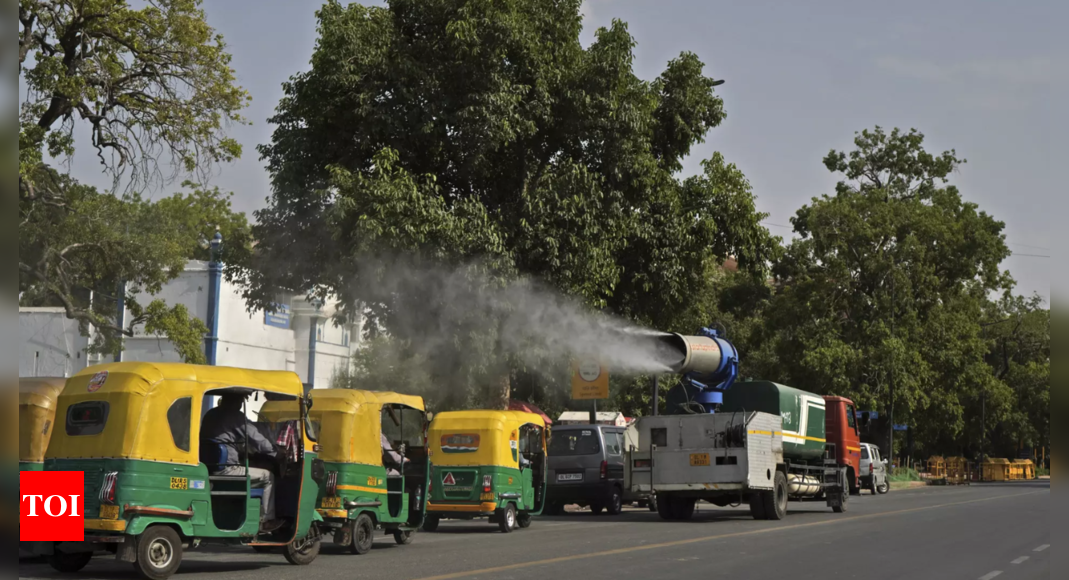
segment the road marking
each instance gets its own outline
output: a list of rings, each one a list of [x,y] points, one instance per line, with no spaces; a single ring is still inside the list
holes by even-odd
[[[1003,572],[999,571],[995,571],[993,572],[980,578],[979,580],[992,580],[997,577],[1001,575]]]
[[[776,527],[750,531],[702,537],[657,544],[643,545],[598,552],[589,553],[508,565],[498,567],[466,571],[423,578],[418,580],[451,580],[488,575],[534,567],[571,562],[588,559],[621,555],[637,552],[677,547],[726,539],[761,535],[784,531],[796,530],[833,525],[841,525],[846,522],[872,519],[993,501],[1001,499],[1022,497],[1047,493],[1046,490],[1026,493],[1011,494],[939,505],[827,520],[826,521]],[[996,572],[979,580],[992,580],[1003,572]]]
[[[1017,559],[1011,562],[1011,564],[1016,565],[1022,564],[1023,563],[1028,560],[1029,560],[1029,557],[1025,556]]]
[[[1051,546],[1048,545],[1042,545],[1034,550],[1034,552],[1042,552],[1046,550]]]

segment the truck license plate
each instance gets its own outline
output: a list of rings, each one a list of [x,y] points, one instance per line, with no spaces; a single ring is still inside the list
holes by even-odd
[[[703,454],[690,454],[690,465],[695,467],[699,467],[710,466],[711,464],[710,458],[709,454]]]
[[[99,518],[103,520],[117,520],[119,516],[119,506],[115,505],[100,505]]]
[[[583,474],[558,474],[558,478],[557,478],[559,482],[566,482],[583,481]]]
[[[322,499],[322,508],[327,509],[341,509],[341,497],[327,497]]]

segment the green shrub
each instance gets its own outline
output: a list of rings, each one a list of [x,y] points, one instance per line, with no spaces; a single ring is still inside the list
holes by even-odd
[[[916,470],[908,468],[896,468],[891,471],[889,478],[889,481],[894,483],[913,482],[919,482],[924,480]]]

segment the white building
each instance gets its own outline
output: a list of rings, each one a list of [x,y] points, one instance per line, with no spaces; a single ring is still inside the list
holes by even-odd
[[[627,427],[632,421],[625,417],[622,413],[616,412],[598,412],[596,415],[596,424],[620,427]],[[590,411],[580,411],[578,412],[565,412],[561,414],[557,422],[558,425],[586,425],[590,424]]]
[[[217,365],[263,370],[288,370],[297,373],[304,383],[317,388],[329,387],[334,375],[347,367],[361,335],[360,322],[338,326],[333,323],[334,305],[328,303],[318,307],[302,297],[295,297],[280,305],[278,313],[249,312],[239,288],[218,277],[218,300],[212,301],[212,273],[207,262],[192,261],[178,278],[166,284],[157,296],[138,296],[138,302],[145,306],[155,298],[163,299],[168,305],[183,304],[195,316],[212,328],[214,319],[216,328],[205,341],[209,362]],[[81,335],[77,323],[67,320],[62,308],[20,308],[20,340],[19,376],[70,376],[88,366],[111,361],[113,357],[87,354],[90,339]],[[144,333],[139,327],[134,337],[126,339],[122,361],[181,362],[169,340]],[[214,360],[210,353],[214,342]]]

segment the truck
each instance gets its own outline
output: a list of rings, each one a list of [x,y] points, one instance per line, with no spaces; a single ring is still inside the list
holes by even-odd
[[[682,376],[680,382],[668,394],[668,415],[643,417],[637,422],[638,444],[629,450],[625,471],[625,483],[632,491],[656,496],[658,514],[665,520],[686,520],[692,518],[698,500],[722,507],[748,505],[755,520],[781,520],[786,516],[789,500],[822,501],[836,513],[846,513],[851,493],[859,492],[860,436],[853,402],[841,397],[825,397],[768,381],[736,382],[739,356],[733,345],[713,330],[704,328],[698,336],[669,335],[660,338],[665,365]]]

